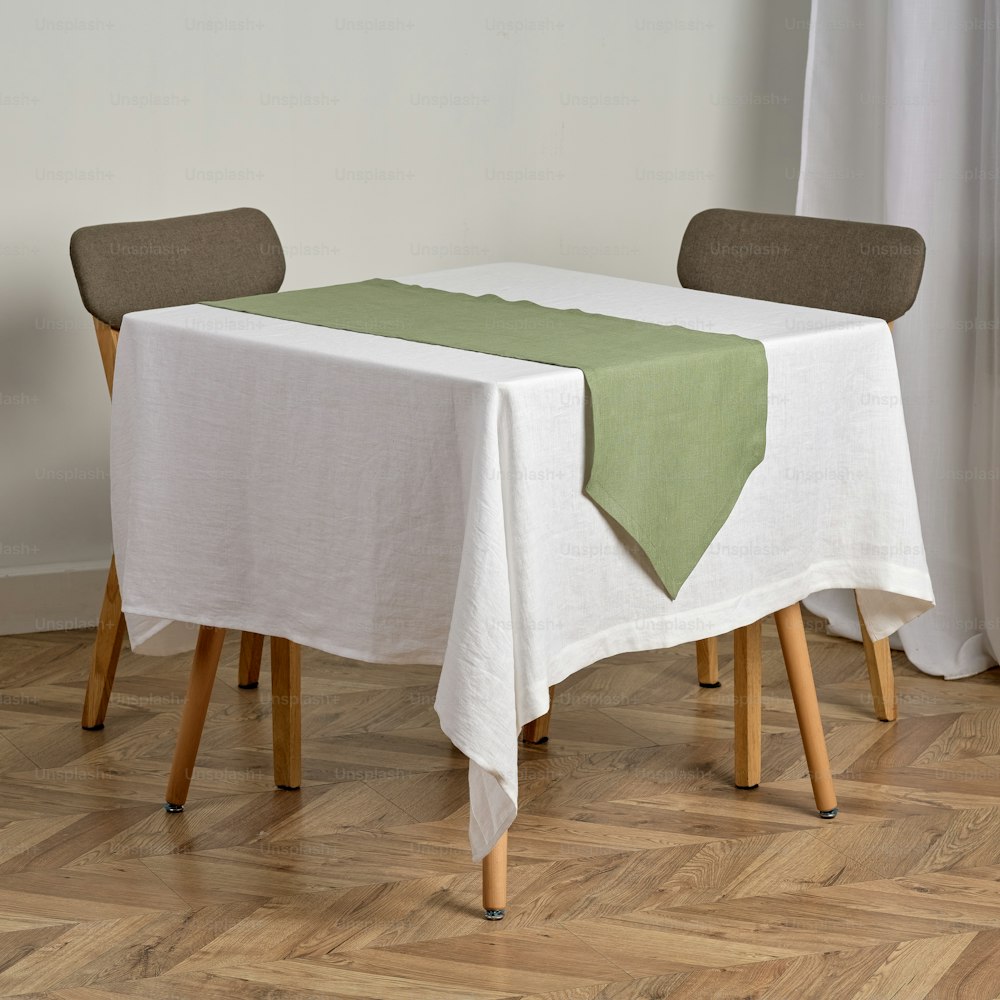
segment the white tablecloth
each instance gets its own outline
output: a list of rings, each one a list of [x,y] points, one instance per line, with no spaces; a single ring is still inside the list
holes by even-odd
[[[827,587],[857,588],[873,636],[885,636],[930,606],[933,596],[925,563],[890,332],[877,320],[525,264],[498,264],[443,271],[400,279],[448,290],[504,297],[760,339],[770,364],[767,457],[749,479],[731,517],[672,603],[631,543],[583,494],[584,384],[580,371],[264,318],[196,305],[131,314],[123,324],[117,359],[112,422],[112,500],[115,550],[131,641],[138,652],[172,652],[193,646],[193,630],[163,630],[171,619],[279,635],[331,652],[375,662],[443,663],[436,705],[445,734],[470,758],[471,845],[477,859],[487,852],[516,814],[518,727],[547,711],[549,686],[603,657],[624,651],[666,647],[729,631]]]

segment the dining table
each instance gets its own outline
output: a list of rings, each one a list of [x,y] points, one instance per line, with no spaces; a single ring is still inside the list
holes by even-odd
[[[519,730],[549,709],[549,688],[583,668],[622,652],[666,648],[728,633],[825,589],[854,589],[872,639],[885,637],[933,605],[890,332],[883,320],[527,263],[490,263],[397,277],[404,284],[744,338],[761,343],[766,359],[766,447],[723,523],[672,597],[639,544],[584,492],[590,455],[588,384],[578,368],[196,304],[129,313],[122,324],[114,381],[111,436],[111,489],[114,546],[131,647],[136,653],[173,654],[194,648],[198,625],[276,636],[358,661],[441,665],[435,707],[443,732],[469,760],[470,848],[475,859],[489,858],[517,816]],[[722,412],[735,403],[721,390],[703,403]]]

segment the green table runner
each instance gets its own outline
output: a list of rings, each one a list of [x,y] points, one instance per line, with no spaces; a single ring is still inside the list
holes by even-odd
[[[511,302],[492,295],[475,296],[376,279],[362,282],[224,300],[207,305],[308,324],[582,369],[589,393],[586,494],[640,545],[670,597],[674,598],[732,510],[748,476],[764,457],[767,407],[767,361],[760,341],[583,312],[543,307],[528,301]]]

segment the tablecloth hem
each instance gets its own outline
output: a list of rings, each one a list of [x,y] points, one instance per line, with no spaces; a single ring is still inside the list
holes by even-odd
[[[402,649],[380,650],[373,654],[346,646],[319,643],[314,636],[302,638],[309,630],[290,632],[287,622],[272,623],[225,617],[210,621],[184,609],[156,610],[129,602],[122,607],[128,625],[128,616],[132,615],[155,619],[160,623],[160,627],[150,627],[135,635],[129,627],[129,639],[132,651],[140,655],[176,655],[193,650],[194,640],[181,647],[146,651],[141,647],[156,638],[164,627],[174,623],[182,623],[193,626],[210,625],[230,631],[253,632],[267,636],[275,635],[285,637],[301,645],[354,661],[392,665],[416,665],[441,667],[443,658],[441,652],[415,651]]]
[[[675,646],[725,634],[802,600],[820,590],[838,588],[871,590],[912,600],[912,607],[889,630],[883,629],[872,638],[883,638],[933,606],[933,597],[926,584],[926,579],[904,567],[891,567],[893,574],[886,573],[886,566],[873,563],[863,573],[854,562],[848,569],[842,561],[822,564],[780,585],[771,584],[710,607],[698,609],[699,628],[680,636],[660,635],[671,640],[657,643],[651,641],[656,631],[663,628],[663,620],[647,619],[645,623],[631,622],[588,637],[563,648],[550,662],[547,685],[557,684],[585,666],[615,655]]]
[[[933,597],[925,577],[904,567],[873,563],[863,566],[838,560],[821,564],[780,585],[770,584],[707,608],[697,608],[697,627],[689,628],[675,617],[628,622],[578,640],[562,648],[552,656],[546,684],[556,684],[587,664],[622,653],[672,647],[705,638],[722,635],[825,589],[864,589],[913,600],[912,613],[871,632],[874,639],[886,637],[933,605]],[[160,619],[272,635],[282,635],[304,646],[361,662],[442,666],[443,653],[379,649],[354,649],[325,641],[307,629],[289,629],[287,622],[276,623],[240,618],[208,621],[182,608],[151,609],[131,602],[122,605],[125,613]],[[130,636],[138,648],[155,633],[151,631],[138,638]],[[568,669],[563,664],[579,663],[582,655],[588,662]],[[518,720],[519,726],[532,720]]]

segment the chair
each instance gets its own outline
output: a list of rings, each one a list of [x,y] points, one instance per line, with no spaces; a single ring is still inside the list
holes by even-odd
[[[926,247],[919,233],[907,227],[717,209],[710,209],[693,216],[683,236],[677,266],[679,281],[686,288],[880,318],[890,325],[911,308],[921,283]],[[871,640],[859,607],[858,614],[876,717],[886,722],[898,717],[888,639]],[[702,686],[718,686],[717,646],[714,639],[698,643],[698,676]],[[719,252],[719,247],[750,247],[775,248],[781,252],[736,254]]]
[[[711,208],[692,217],[683,237],[677,267],[680,283],[685,288],[882,318],[890,325],[910,308],[920,287],[925,255],[925,242],[916,231],[903,227]],[[800,610],[797,605],[774,614],[820,815],[827,819],[836,814],[832,785],[816,779],[818,771],[829,771]],[[760,778],[760,622],[736,630],[734,637],[734,694],[736,742],[735,783],[740,788],[756,788]],[[888,639],[872,640],[857,606],[876,717],[888,722],[898,717]],[[719,687],[717,639],[713,637],[696,642],[697,675],[701,687]],[[550,712],[523,727],[521,737],[528,744],[547,742],[554,688],[550,690]],[[777,253],[721,253],[719,247],[772,247]]]
[[[124,314],[134,311],[278,291],[285,275],[285,262],[281,243],[267,215],[253,208],[240,209],[158,220],[91,226],[77,230],[70,239],[70,256],[84,306],[92,314],[108,387],[111,394],[119,332]],[[103,728],[125,631],[116,565],[112,557],[101,609],[82,715],[82,728],[97,731]],[[298,734],[291,731],[298,717],[291,714],[291,698],[275,699],[275,732],[281,734],[281,745],[275,747],[275,780],[279,787],[299,787]],[[257,688],[264,636],[243,632],[239,660],[239,688]],[[297,695],[297,675],[284,652],[284,640],[277,640],[279,656],[272,655],[272,686]],[[204,721],[208,705],[207,697],[195,707]]]

